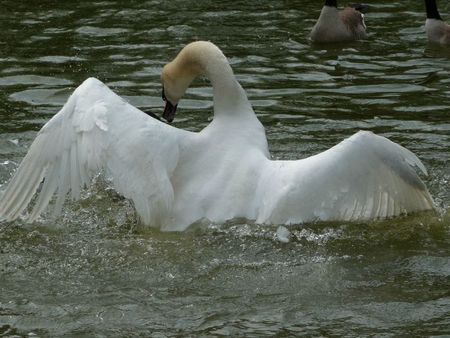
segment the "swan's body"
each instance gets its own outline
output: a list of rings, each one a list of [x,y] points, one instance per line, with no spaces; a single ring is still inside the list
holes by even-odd
[[[435,0],[425,0],[425,2],[427,17],[425,24],[425,28],[429,42],[445,45],[450,45],[450,26],[442,20],[438,10],[437,5]]]
[[[319,17],[318,20],[312,30],[310,36],[312,41],[321,43],[344,42],[358,40],[366,38],[366,27],[364,21],[364,14],[362,13],[368,7],[364,5],[357,5],[346,7],[341,10],[337,10],[337,0],[326,0]]]
[[[27,217],[30,221],[35,220],[48,204],[51,197],[57,193],[56,212],[60,208],[69,190],[74,199],[78,198],[82,187],[89,184],[91,177],[103,169],[109,173],[118,192],[131,199],[143,223],[150,226],[158,226],[165,230],[184,230],[192,223],[202,219],[220,223],[235,218],[244,218],[261,223],[289,224],[319,220],[364,220],[394,216],[403,213],[425,210],[433,208],[430,195],[412,167],[416,166],[425,172],[425,168],[414,154],[387,139],[368,132],[359,132],[323,153],[297,161],[270,161],[264,128],[256,117],[243,89],[236,80],[226,58],[216,46],[207,42],[196,42],[186,46],[176,59],[163,68],[162,79],[168,103],[174,108],[194,77],[204,73],[211,81],[214,88],[214,119],[206,128],[198,133],[180,130],[149,117],[120,98],[98,80],[91,78],[78,87],[61,110],[42,128],[0,200],[0,219],[12,220],[18,217],[28,205],[43,179],[34,208]]]

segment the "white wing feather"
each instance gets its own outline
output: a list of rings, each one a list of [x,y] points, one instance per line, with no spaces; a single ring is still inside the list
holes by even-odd
[[[55,215],[59,213],[68,192],[74,200],[79,198],[81,189],[89,184],[93,176],[103,169],[111,175],[115,189],[123,195],[132,200],[144,224],[159,225],[164,216],[168,215],[173,203],[173,189],[169,178],[177,164],[179,152],[178,141],[183,132],[149,117],[123,100],[102,83],[94,78],[90,78],[77,88],[60,111],[42,128],[0,199],[0,219],[11,220],[17,218],[26,208],[37,191],[37,198],[31,213],[26,217],[30,221],[34,221],[47,206],[56,193]]]
[[[323,153],[298,161],[273,161],[263,178],[268,186],[257,221],[275,223],[298,223],[317,220],[364,220],[389,217],[411,212],[433,209],[433,201],[428,191],[416,172],[416,168],[427,174],[424,166],[412,152],[385,138],[366,131],[361,131]]]
[[[58,214],[68,193],[75,199],[79,198],[81,189],[89,184],[93,176],[103,169],[111,175],[115,189],[124,196],[132,200],[144,224],[158,226],[168,224],[176,201],[171,181],[176,167],[183,173],[183,164],[189,168],[190,162],[178,164],[182,144],[185,158],[194,159],[199,149],[210,149],[206,153],[224,168],[228,157],[216,149],[216,144],[200,134],[195,143],[192,133],[171,127],[149,117],[120,98],[99,81],[91,78],[78,87],[61,110],[42,128],[0,199],[0,220],[14,220],[25,210],[37,191],[37,198],[27,220],[34,221],[56,193],[55,213]],[[360,132],[322,153],[299,161],[270,161],[264,155],[259,165],[252,162],[239,147],[233,150],[237,152],[235,173],[249,166],[252,173],[258,172],[258,184],[245,175],[233,185],[243,197],[242,207],[249,212],[246,216],[260,223],[290,224],[319,220],[363,220],[395,216],[404,213],[433,209],[433,200],[415,170],[417,166],[426,175],[425,167],[413,153],[383,137],[367,132]],[[193,170],[199,186],[229,183],[218,181],[211,181],[198,170]],[[207,200],[214,204],[229,198],[222,190],[213,192]],[[205,197],[195,202],[181,198],[178,202],[191,209],[203,205]],[[190,181],[178,185],[178,194],[191,196]],[[224,205],[218,205],[224,220],[236,214],[236,210],[227,210]],[[201,207],[196,219],[204,216]],[[191,144],[198,144],[192,154]],[[201,169],[204,163],[195,163]],[[232,188],[231,196],[237,196]]]

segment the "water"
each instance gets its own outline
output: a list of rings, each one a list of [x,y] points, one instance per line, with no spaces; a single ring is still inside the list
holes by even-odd
[[[220,3],[211,1],[104,1],[100,2],[44,1],[34,4],[5,0],[0,15],[0,184],[6,183],[42,125],[61,107],[73,89],[87,77],[96,76],[137,107],[161,113],[159,71],[187,43],[196,39],[208,39],[220,46],[228,57],[239,80],[246,89],[258,115],[265,126],[273,158],[297,159],[326,149],[360,129],[369,129],[409,148],[422,159],[430,174],[424,179],[437,204],[437,212],[365,224],[334,223],[298,225],[278,230],[276,226],[262,226],[239,220],[225,224],[199,224],[183,233],[163,233],[157,230],[139,228],[131,205],[113,192],[104,181],[98,180],[79,202],[66,204],[62,217],[55,220],[47,216],[31,226],[20,221],[0,224],[0,336],[58,336],[73,337],[270,336],[441,336],[450,334],[450,171],[449,167],[450,149],[450,49],[427,45],[423,27],[423,3],[381,0],[374,3],[365,20],[369,28],[368,41],[327,47],[311,45],[306,37],[321,9],[317,1],[237,1]],[[212,106],[211,93],[207,80],[197,80],[180,106],[175,126],[198,131],[208,123]],[[450,6],[441,1],[441,12],[445,18]]]

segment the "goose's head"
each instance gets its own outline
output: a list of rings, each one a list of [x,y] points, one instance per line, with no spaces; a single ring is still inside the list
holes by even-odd
[[[162,97],[165,102],[165,108],[162,116],[169,122],[172,122],[175,116],[177,105],[189,86],[193,79],[204,72],[204,64],[199,56],[201,54],[202,46],[201,42],[194,42],[183,48],[174,60],[164,66],[161,74],[162,90]]]

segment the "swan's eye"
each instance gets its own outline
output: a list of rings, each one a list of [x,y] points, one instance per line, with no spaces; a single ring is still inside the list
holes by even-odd
[[[162,89],[162,98],[164,102],[167,101],[166,95],[165,97],[164,86]]]

